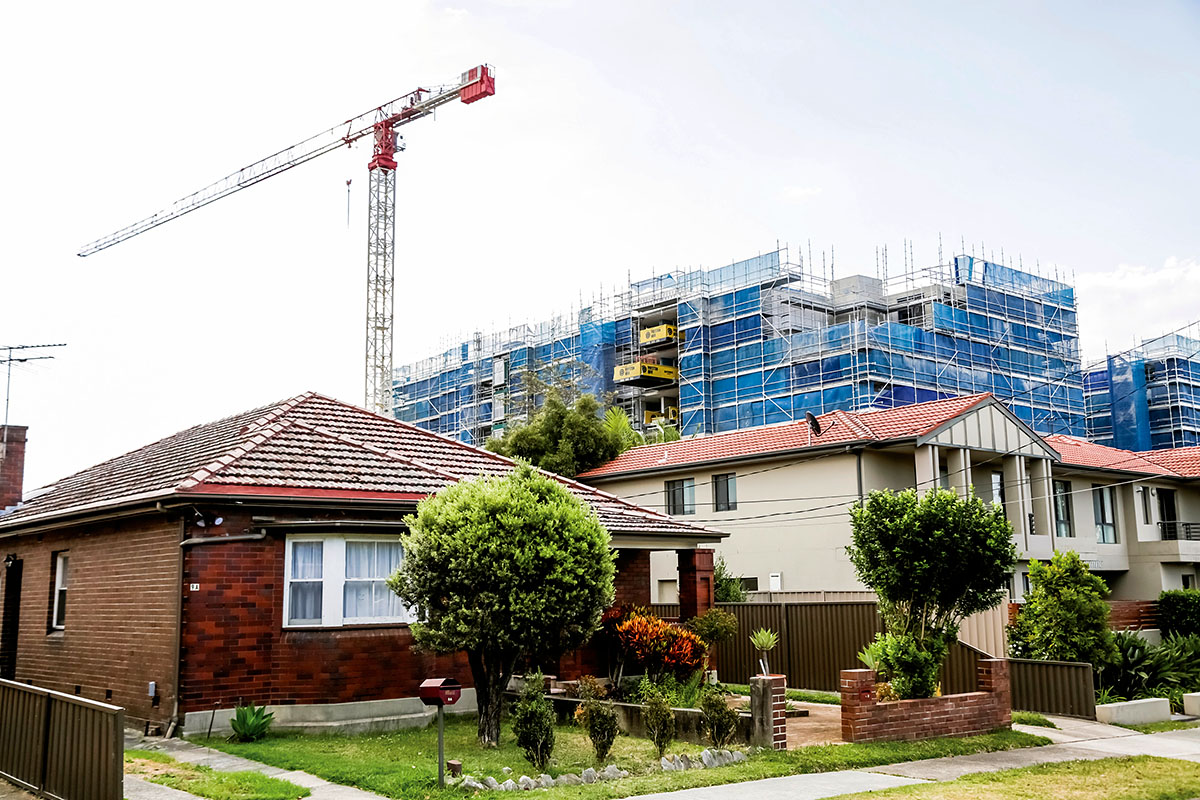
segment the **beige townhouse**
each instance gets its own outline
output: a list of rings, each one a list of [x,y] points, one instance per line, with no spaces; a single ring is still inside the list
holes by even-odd
[[[1114,599],[1153,599],[1163,589],[1196,586],[1200,546],[1200,448],[1131,453],[1063,435],[1039,436],[991,394],[978,394],[883,410],[827,413],[807,420],[636,448],[578,478],[621,497],[695,523],[715,526],[732,534],[715,549],[751,591],[863,591],[844,550],[850,539],[849,509],[873,490],[940,486],[1002,504],[1012,524],[1020,559],[1013,581],[1014,599],[1024,594],[1030,559],[1048,559],[1058,549],[1076,550],[1111,586]],[[651,576],[655,602],[674,602],[676,590],[676,562],[669,553],[651,556]]]

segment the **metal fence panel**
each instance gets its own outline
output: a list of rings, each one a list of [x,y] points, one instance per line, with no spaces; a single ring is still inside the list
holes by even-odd
[[[0,679],[0,775],[20,785],[62,800],[120,800],[123,796],[123,738],[124,714],[122,708]]]
[[[1087,663],[1009,659],[1013,709],[1096,719],[1092,666]]]
[[[857,655],[883,628],[874,602],[841,602],[837,603],[816,603],[786,604],[788,638],[784,640],[789,652],[789,686],[800,688],[835,692],[839,690],[839,674],[841,670],[862,667]]]
[[[662,603],[658,604],[650,604],[651,613],[660,618],[666,620],[674,620],[678,619],[680,612],[680,604],[676,603]]]
[[[769,666],[773,673],[789,675],[788,646],[789,636],[783,606],[779,604],[747,603],[718,604],[719,608],[734,614],[738,621],[738,632],[731,641],[721,643],[717,649],[717,665],[722,682],[747,684],[751,676],[760,672],[758,665],[759,653],[750,644],[749,637],[752,632],[760,628],[768,628],[778,634],[780,643],[768,656]]]
[[[955,642],[951,646],[940,674],[941,690],[943,695],[964,693],[978,691],[978,664],[981,659],[991,658],[988,654],[961,642]]]

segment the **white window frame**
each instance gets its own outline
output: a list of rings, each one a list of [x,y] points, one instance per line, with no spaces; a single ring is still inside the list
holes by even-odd
[[[51,629],[55,631],[65,630],[65,593],[70,589],[69,570],[69,551],[63,551],[55,554],[55,573],[54,598],[51,621]],[[62,611],[62,623],[58,622]]]
[[[347,541],[398,542],[400,536],[374,535],[329,535],[306,534],[285,537],[285,551],[283,592],[283,628],[302,629],[339,627],[351,625],[405,625],[414,619],[413,609],[406,610],[401,615],[393,617],[366,617],[348,618],[344,616],[344,594],[346,563],[346,546]],[[290,601],[291,595],[293,547],[296,542],[322,542],[322,619],[318,622],[294,623],[290,621]]]
[[[1110,485],[1092,484],[1093,498],[1093,514],[1095,518],[1097,544],[1120,544],[1120,536],[1117,523],[1117,499],[1114,487]],[[1111,534],[1110,541],[1106,534]]]

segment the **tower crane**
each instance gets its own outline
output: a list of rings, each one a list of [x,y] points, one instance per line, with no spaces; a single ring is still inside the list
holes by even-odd
[[[491,65],[481,65],[465,71],[456,83],[429,88],[420,88],[249,165],[143,219],[82,247],[77,255],[86,257],[171,221],[226,196],[369,136],[373,137],[373,153],[369,162],[366,343],[364,395],[366,407],[378,413],[392,416],[392,380],[396,166],[395,155],[405,149],[397,128],[432,114],[439,107],[457,99],[468,105],[495,93],[495,75]]]

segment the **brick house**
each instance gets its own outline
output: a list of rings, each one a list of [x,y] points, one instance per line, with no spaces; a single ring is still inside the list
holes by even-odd
[[[467,686],[460,708],[469,712],[475,704],[465,657],[418,653],[412,646],[408,612],[382,582],[402,558],[398,536],[419,500],[464,477],[506,474],[514,465],[508,459],[316,394],[307,394],[184,431],[26,494],[20,505],[20,469],[25,447],[24,429],[13,426],[0,472],[7,482],[0,490],[1,557],[0,676],[122,705],[135,723],[190,732],[225,728],[233,705],[241,701],[272,705],[280,726],[317,731],[330,726],[376,729],[423,723],[428,716],[414,695],[421,680],[432,675],[453,674]],[[676,553],[685,615],[700,613],[712,604],[712,551],[696,549],[725,535],[678,521],[570,480],[560,479],[574,495],[589,503],[611,535],[617,554],[617,602],[650,603],[650,552]]]

